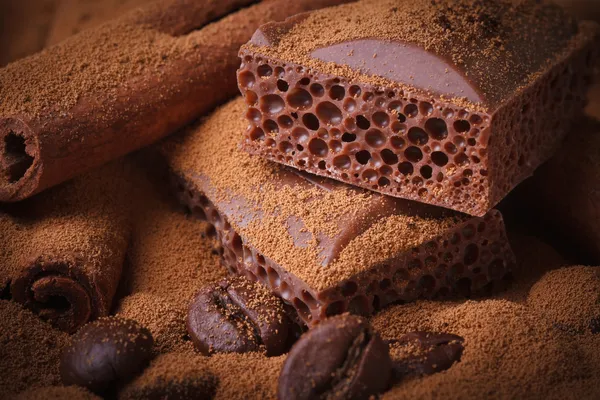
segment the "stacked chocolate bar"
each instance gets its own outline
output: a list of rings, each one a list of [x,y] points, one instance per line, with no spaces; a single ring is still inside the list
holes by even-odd
[[[501,214],[492,208],[561,146],[562,141],[582,112],[597,53],[598,25],[573,21],[557,6],[536,2],[457,0],[434,1],[366,0],[297,16],[261,27],[241,50],[238,83],[243,96],[220,109],[205,122],[165,147],[182,201],[196,214],[212,223],[222,246],[223,262],[231,272],[261,282],[293,306],[307,325],[345,311],[366,315],[392,302],[484,293],[508,280],[514,260],[506,235]]]

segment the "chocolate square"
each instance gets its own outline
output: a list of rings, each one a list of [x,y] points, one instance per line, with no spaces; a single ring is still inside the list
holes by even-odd
[[[500,213],[494,209],[483,217],[474,217],[411,201],[389,197],[290,169],[246,153],[239,149],[239,140],[246,123],[241,117],[245,107],[243,99],[237,99],[219,110],[204,122],[165,144],[164,151],[173,172],[178,196],[193,214],[212,223],[222,248],[223,263],[231,273],[244,275],[263,284],[296,308],[304,322],[311,323],[345,311],[366,315],[392,302],[428,298],[447,297],[457,293],[470,294],[489,290],[492,285],[504,282],[514,261]]]

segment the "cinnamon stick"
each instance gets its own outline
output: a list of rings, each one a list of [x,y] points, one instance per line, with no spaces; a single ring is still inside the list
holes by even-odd
[[[49,49],[0,70],[0,200],[6,202],[21,200],[143,146],[147,145],[176,130],[236,94],[235,71],[239,65],[237,54],[239,47],[249,39],[259,25],[272,20],[280,20],[297,13],[340,3],[347,0],[267,0],[254,5],[252,0],[168,0],[150,4],[102,26],[80,33]]]
[[[108,315],[120,278],[131,231],[131,195],[128,164],[118,161],[33,198],[10,207],[8,213],[0,215],[0,228],[11,236],[8,241],[4,241],[0,269],[0,281],[10,282],[10,292],[14,300],[22,304],[63,331],[72,332],[87,322],[98,317]]]

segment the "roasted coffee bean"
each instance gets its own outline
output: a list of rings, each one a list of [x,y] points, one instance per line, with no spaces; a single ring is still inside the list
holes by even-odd
[[[73,384],[86,387],[97,393],[111,392],[117,385],[127,382],[147,366],[152,356],[153,339],[150,332],[135,321],[116,317],[109,317],[100,319],[84,326],[73,336],[71,345],[65,349],[61,357],[60,368],[61,377],[64,384]]]
[[[401,379],[407,376],[416,375],[430,375],[450,368],[455,362],[459,362],[464,349],[463,344],[464,340],[461,336],[443,333],[419,332],[412,332],[406,334],[399,339],[395,340],[388,340],[388,343],[395,347],[397,346],[407,350],[406,355],[397,360],[394,360],[394,375],[396,379]]]
[[[392,367],[388,346],[370,326],[366,320],[360,317],[345,314],[327,319],[302,336],[292,348],[283,366],[278,383],[278,397],[282,400],[321,399],[366,399],[386,390],[390,382]]]
[[[243,278],[237,278],[202,289],[189,306],[187,320],[187,330],[197,349],[207,355],[215,353],[240,353],[256,351],[265,351],[268,356],[280,355],[286,351],[290,322],[285,313],[281,300],[272,294],[260,284],[251,282]]]

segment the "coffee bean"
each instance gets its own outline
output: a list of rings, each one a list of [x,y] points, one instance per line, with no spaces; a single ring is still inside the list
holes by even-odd
[[[364,318],[345,314],[327,319],[302,336],[289,353],[281,371],[278,384],[278,395],[280,399],[290,400],[311,399],[366,399],[386,390],[390,381],[392,366],[388,346],[381,339]]]
[[[202,289],[189,306],[187,320],[187,330],[197,349],[207,355],[215,353],[240,353],[256,351],[265,351],[268,356],[280,355],[286,351],[290,322],[285,313],[281,300],[272,294],[260,284],[251,282],[243,278],[237,278]]]
[[[71,345],[65,349],[61,357],[60,368],[61,377],[64,384],[73,384],[86,387],[95,392],[102,393],[113,390],[116,386],[129,380],[146,367],[152,355],[153,340],[149,331],[134,321],[117,317],[110,317],[100,319],[84,326],[73,336]]]
[[[403,335],[400,339],[394,340],[390,340],[387,342],[404,355],[400,358],[394,361],[394,375],[397,380],[405,377],[415,375],[430,375],[450,368],[455,362],[459,362],[464,349],[463,344],[464,340],[461,336],[443,333],[419,332],[413,332]]]

